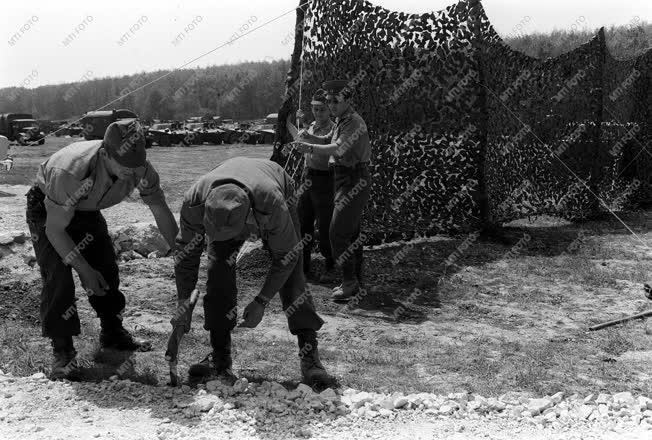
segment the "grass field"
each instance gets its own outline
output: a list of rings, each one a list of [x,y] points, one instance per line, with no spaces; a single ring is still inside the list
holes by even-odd
[[[652,211],[617,213],[637,236],[633,235],[613,217],[573,225],[550,217],[513,222],[505,227],[506,243],[474,241],[455,263],[446,269],[444,262],[468,237],[441,236],[405,247],[402,243],[366,251],[366,274],[368,293],[356,307],[344,308],[329,301],[330,286],[310,285],[317,309],[327,323],[320,333],[320,349],[324,363],[343,385],[366,390],[430,391],[439,393],[467,391],[494,395],[510,391],[523,391],[538,395],[563,391],[574,393],[630,391],[652,395],[652,322],[640,321],[596,332],[588,332],[589,325],[641,311],[652,306],[643,294],[642,284],[652,278]],[[129,328],[154,341],[154,352],[135,354],[135,364],[125,375],[149,383],[167,381],[166,366],[163,355],[176,300],[171,259],[135,260],[120,264],[122,288],[129,300],[124,319]],[[0,260],[0,320],[0,369],[24,375],[47,370],[50,360],[48,342],[40,337],[38,312],[39,270],[21,264],[17,254]],[[258,329],[235,331],[235,371],[250,378],[295,382],[299,379],[296,345],[276,297]],[[153,149],[147,153],[158,169],[172,209],[179,207],[179,197],[196,177],[221,160],[234,155],[269,157],[270,147],[205,147]],[[241,308],[256,294],[266,272],[266,255],[253,253],[244,258],[238,269],[239,303]],[[13,191],[7,184],[25,184],[47,152],[61,146],[46,144],[44,151],[32,150],[16,154],[17,170],[0,177],[0,190]],[[183,341],[180,371],[208,353],[208,335],[202,328],[203,314],[201,303],[195,311],[194,328]],[[82,334],[76,341],[82,357],[92,359],[99,325],[84,297],[78,303],[82,321]],[[24,201],[19,197],[0,199],[6,219],[24,209]],[[88,379],[108,377],[117,367],[89,369]],[[122,204],[137,217],[146,211],[140,202]],[[519,250],[514,246],[527,234],[531,239]],[[205,262],[203,258],[199,286],[205,286]],[[405,256],[399,264],[391,263],[399,251]]]
[[[216,166],[222,161],[235,156],[244,156],[262,158],[270,158],[273,148],[269,145],[260,145],[230,144],[228,145],[207,145],[188,147],[154,147],[148,150],[148,159],[156,168],[161,178],[162,188],[173,212],[179,210],[183,193],[196,179]],[[80,138],[49,137],[43,146],[38,145],[29,147],[13,146],[10,151],[15,161],[15,167],[11,173],[0,174],[0,185],[27,185],[32,182],[40,164],[47,159],[50,155],[66,145],[84,139]]]

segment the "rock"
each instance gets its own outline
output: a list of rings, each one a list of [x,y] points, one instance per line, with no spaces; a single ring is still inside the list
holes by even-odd
[[[594,406],[586,405],[582,405],[578,410],[578,415],[581,420],[587,420],[589,417],[593,412],[595,408]]]
[[[223,384],[220,380],[213,380],[206,382],[206,390],[210,392],[212,392],[222,388]]]
[[[384,399],[379,403],[380,407],[391,411],[392,410],[394,409],[394,401],[390,398],[386,398],[388,399]]]
[[[0,245],[4,245],[7,246],[13,244],[14,242],[21,244],[25,242],[26,236],[24,232],[18,231],[11,231],[0,233]]]
[[[15,243],[20,244],[24,244],[27,238],[26,234],[24,232],[21,232],[17,233],[13,233],[15,234],[13,240]]]
[[[117,375],[113,375],[109,377],[109,380],[112,381],[117,381],[119,380],[119,376]]]
[[[295,431],[295,436],[303,438],[310,438],[312,434],[311,433],[308,429],[304,428],[302,428]]]
[[[46,379],[46,377],[44,373],[40,372],[33,374],[29,377],[32,379],[38,380],[41,379]]]
[[[241,379],[237,379],[233,386],[233,390],[236,392],[244,392],[247,388],[248,384],[248,380],[245,378],[239,378]]]
[[[601,393],[600,393],[597,398],[596,397],[595,403],[599,405],[600,404],[606,404],[610,402],[611,401],[611,397],[609,394]]]
[[[558,416],[556,412],[552,411],[544,415],[544,420],[551,422],[556,420]]]
[[[530,399],[527,408],[533,415],[538,415],[546,409],[550,408],[554,404],[551,400],[547,398],[543,398],[539,399]]]
[[[445,415],[451,415],[455,410],[452,406],[444,404],[439,409],[439,413]]]
[[[461,393],[451,393],[446,397],[450,400],[456,401],[459,404],[464,403],[465,405],[468,401],[468,393],[464,392],[459,392]]]
[[[334,401],[338,399],[338,396],[334,390],[330,388],[328,388],[319,393],[319,397],[327,401]]]
[[[606,417],[608,414],[609,410],[607,405],[605,404],[599,404],[597,407],[597,409],[600,415],[604,417]]]
[[[583,400],[584,404],[589,404],[594,403],[597,397],[595,394],[590,394]]]
[[[378,410],[380,416],[384,417],[388,417],[392,415],[394,413],[390,410],[385,408],[382,408]]]
[[[636,402],[631,392],[621,392],[613,395],[613,399],[614,403],[619,404],[632,405]]]
[[[296,391],[302,395],[300,396],[310,396],[314,394],[314,392],[311,387],[305,384],[301,383],[297,386]]]
[[[165,253],[168,251],[169,247],[167,243],[160,233],[157,227],[149,223],[141,222],[143,223],[137,223],[121,228],[116,231],[117,235],[117,241],[120,242],[122,248],[122,242],[127,242],[130,240],[133,244],[133,249],[139,254],[146,256],[153,252],[158,251]]]
[[[202,399],[196,402],[195,402],[191,405],[188,407],[196,411],[202,412],[206,412],[210,411],[213,407],[216,401],[212,400],[206,399]]]
[[[360,393],[350,396],[350,400],[353,408],[358,408],[364,405],[365,403],[373,401],[373,397],[367,392],[360,392]]]
[[[408,404],[408,399],[404,397],[398,397],[398,398],[394,400],[393,405],[395,409],[398,409],[403,407]]]
[[[516,418],[521,417],[523,412],[525,411],[525,408],[522,406],[518,405],[511,408],[509,411],[510,416]]]
[[[562,392],[557,392],[559,393],[555,393],[552,397],[551,395],[550,399],[555,405],[560,403],[562,400],[564,396],[564,393]]]

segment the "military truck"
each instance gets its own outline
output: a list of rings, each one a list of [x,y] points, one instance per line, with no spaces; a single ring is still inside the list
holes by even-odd
[[[88,112],[81,118],[80,122],[83,128],[82,134],[86,140],[92,140],[103,139],[107,128],[110,124],[118,120],[129,119],[138,119],[138,115],[132,111],[125,109],[114,110],[96,111]],[[152,144],[151,138],[146,133],[146,148],[150,148]]]
[[[45,141],[45,134],[41,131],[37,122],[31,114],[23,113],[7,113],[5,114],[0,114],[0,135],[4,136],[11,141],[16,141],[21,145],[36,144],[43,145]]]
[[[95,111],[88,112],[82,117],[80,122],[84,129],[83,135],[86,140],[92,140],[103,139],[107,126],[118,120],[127,119],[136,119],[139,117],[133,112],[126,109],[119,109],[117,110]]]

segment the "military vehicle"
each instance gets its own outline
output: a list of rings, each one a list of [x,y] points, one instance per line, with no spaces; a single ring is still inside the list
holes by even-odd
[[[45,134],[41,130],[37,122],[31,114],[23,113],[7,113],[5,114],[0,114],[0,135],[6,136],[8,140],[17,142],[21,145],[36,144],[43,145],[45,141]]]

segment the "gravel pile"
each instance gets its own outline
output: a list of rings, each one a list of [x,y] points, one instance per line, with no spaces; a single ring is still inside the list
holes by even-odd
[[[123,424],[129,418],[123,413],[130,409],[146,410],[147,423],[137,421],[160,439],[196,438],[220,432],[235,438],[317,438],[335,432],[357,433],[363,437],[383,424],[390,427],[418,417],[433,421],[450,435],[470,433],[465,421],[476,421],[480,428],[492,424],[517,430],[514,432],[544,430],[560,434],[578,426],[586,427],[587,432],[642,432],[652,436],[652,400],[644,396],[635,396],[628,392],[583,396],[565,396],[561,393],[541,398],[531,398],[522,393],[508,393],[495,398],[463,393],[440,395],[425,393],[402,395],[361,392],[353,389],[337,390],[327,389],[319,393],[302,384],[291,390],[276,382],[251,383],[242,377],[232,387],[213,380],[194,390],[187,386],[175,388],[164,386],[155,387],[120,379],[95,383],[51,382],[41,372],[26,378],[17,378],[0,372],[0,433],[3,425],[20,435],[52,432],[52,426],[66,426],[66,411],[72,412],[70,419],[78,418],[88,430],[96,423],[109,420],[103,411],[118,411]],[[40,412],[57,414],[54,420],[35,417]]]

